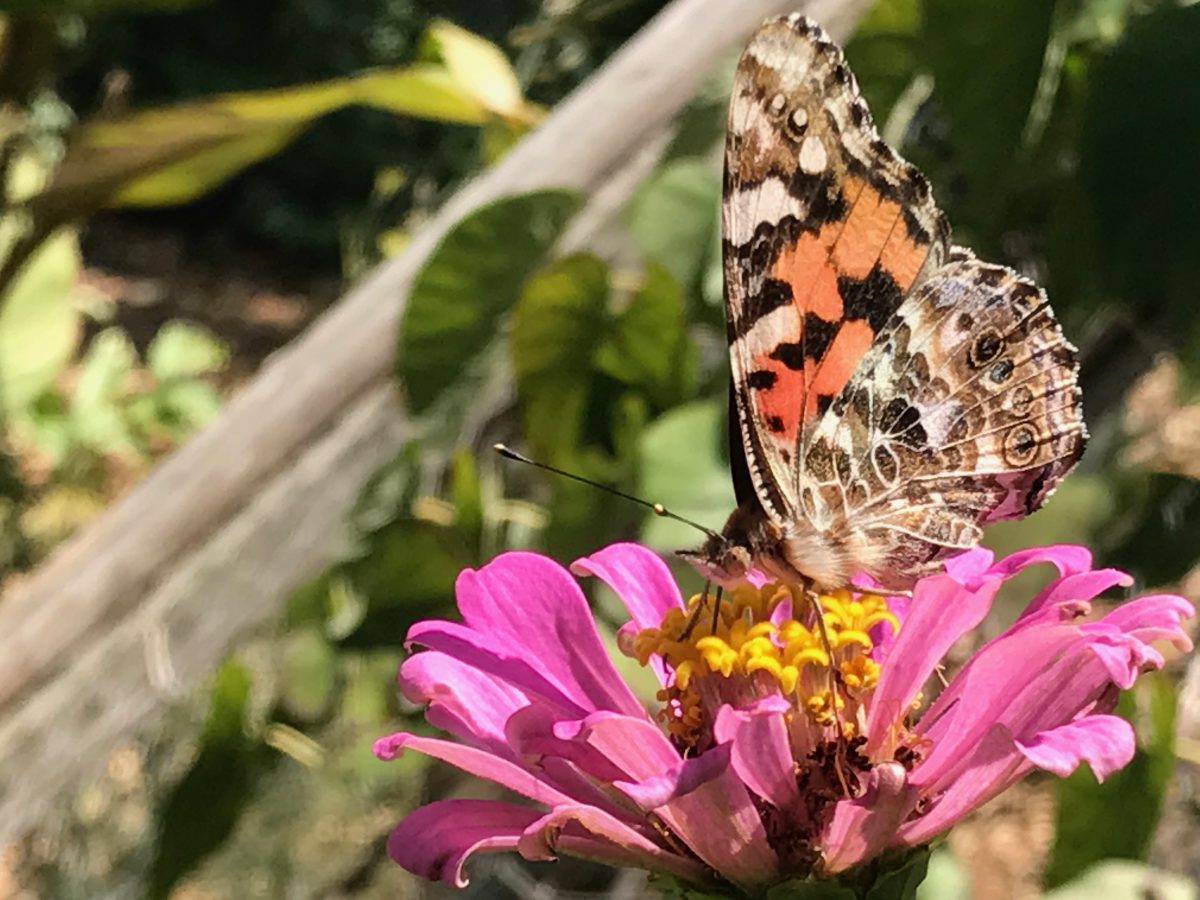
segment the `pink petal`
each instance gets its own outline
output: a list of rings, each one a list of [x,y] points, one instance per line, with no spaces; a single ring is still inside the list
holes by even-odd
[[[739,884],[756,884],[771,876],[779,864],[768,844],[762,822],[744,786],[728,767],[728,756],[716,756],[711,770],[707,761],[685,766],[676,750],[657,727],[643,718],[622,717],[611,713],[596,713],[586,719],[579,736],[604,754],[628,774],[621,789],[653,802],[667,795],[675,798],[654,810],[667,825],[697,856],[727,879]],[[681,797],[678,781],[686,777],[688,792]],[[557,732],[567,737],[564,726]]]
[[[883,763],[872,768],[866,791],[859,799],[839,801],[826,831],[824,857],[826,871],[836,874],[878,854],[893,843],[899,826],[914,808],[917,798],[917,792],[906,785],[906,772],[900,763]]]
[[[1092,564],[1092,554],[1088,548],[1077,545],[1053,545],[1045,547],[1035,547],[1015,552],[993,566],[992,573],[1007,578],[1030,565],[1043,562],[1051,563],[1058,571],[1060,578],[1089,571]]]
[[[411,749],[447,762],[470,774],[492,781],[531,799],[549,806],[573,802],[572,798],[516,765],[487,752],[450,741],[400,732],[378,740],[373,745],[374,755],[385,761],[393,759],[406,749]]]
[[[478,852],[497,852],[514,849],[528,826],[542,815],[539,810],[496,801],[456,799],[433,802],[414,810],[394,828],[387,841],[388,855],[408,871],[431,880],[439,880],[460,888],[469,884],[463,867],[470,856]]]
[[[946,560],[944,567],[945,573],[969,591],[976,591],[982,584],[981,578],[990,573],[994,558],[992,551],[984,547],[978,547],[973,548]]]
[[[1193,646],[1190,637],[1182,627],[1182,622],[1196,615],[1196,608],[1183,597],[1172,594],[1144,595],[1121,604],[1109,612],[1102,621],[1106,624],[1132,634],[1144,642],[1159,641],[1169,641],[1181,652],[1189,652]]]
[[[1029,743],[1016,742],[1018,749],[1036,766],[1062,777],[1071,774],[1081,761],[1086,761],[1099,781],[1128,764],[1133,758],[1136,748],[1136,741],[1132,725],[1121,717],[1109,715],[1092,715],[1051,730],[1040,733]]]
[[[910,820],[901,826],[894,844],[914,845],[926,841],[950,827],[971,811],[996,796],[1014,783],[1030,769],[1030,764],[1015,748],[1012,737],[1003,726],[996,725],[987,731],[971,748],[968,762],[959,768],[957,776],[949,779],[944,790],[930,794],[922,790],[923,795],[932,797],[934,802],[919,818]]]
[[[616,543],[572,564],[571,571],[578,575],[590,575],[598,577],[612,588],[628,610],[637,629],[657,628],[668,611],[673,608],[683,608],[683,600],[675,580],[667,566],[659,556],[643,546],[632,543]]]
[[[521,855],[529,860],[551,860],[556,858],[560,851],[615,866],[634,867],[669,873],[690,882],[702,882],[708,879],[707,869],[698,862],[669,850],[615,818],[593,807],[582,805],[557,807],[528,826],[517,847]]]
[[[540,767],[548,756],[568,761],[597,780],[607,783],[623,777],[624,773],[603,754],[583,741],[571,737],[561,738],[555,729],[563,723],[544,707],[530,706],[513,715],[507,723],[506,734],[508,743],[522,761],[532,768]],[[566,728],[578,727],[580,723],[567,723]]]
[[[789,809],[801,799],[796,783],[795,766],[787,727],[782,716],[790,711],[790,704],[778,696],[764,700],[750,711],[738,711],[727,705],[720,709],[714,726],[714,736],[719,743],[732,745],[731,763],[735,773],[749,789],[779,809]]]
[[[620,780],[612,782],[644,810],[651,811],[686,796],[719,777],[729,768],[732,744],[720,744],[699,755],[679,760],[666,772],[635,782]]]
[[[561,722],[555,726],[554,733],[562,739],[580,739],[598,751],[623,772],[627,780],[641,781],[671,770],[681,759],[679,753],[658,727],[643,716],[630,717],[608,712],[597,712],[578,722]]]
[[[581,590],[565,569],[543,556],[526,552],[511,552],[500,555],[480,570],[463,570],[456,583],[456,595],[464,624],[476,639],[466,642],[492,666],[493,673],[505,678],[508,671],[519,675],[522,681],[512,681],[521,688],[548,681],[576,706],[580,716],[600,708],[632,714],[643,708],[624,680],[619,677],[596,631],[594,620]],[[409,639],[466,659],[462,654],[430,642],[431,632],[414,627]],[[442,623],[440,635],[452,634]],[[521,663],[535,671],[519,670]],[[527,681],[534,673],[541,678]],[[498,663],[509,664],[496,670]]]
[[[1000,579],[987,576],[972,576],[968,579],[975,587],[969,590],[950,575],[936,575],[917,582],[908,615],[888,652],[868,715],[866,753],[870,753],[878,749],[887,738],[891,724],[906,709],[950,647],[966,632],[978,625],[986,615],[1000,586]],[[972,551],[954,558],[960,577],[970,563],[977,565],[983,557],[976,557]]]
[[[1142,672],[1149,668],[1161,669],[1166,662],[1158,651],[1134,637],[1113,631],[1090,628],[1086,632],[1093,638],[1087,646],[1103,666],[1110,681],[1123,690],[1131,688]]]
[[[1079,572],[1054,580],[1044,588],[1024,610],[1018,622],[1038,612],[1046,607],[1066,602],[1080,600],[1091,600],[1112,587],[1132,585],[1132,578],[1125,573],[1115,569],[1102,569],[1102,570]]]
[[[492,636],[479,633],[462,624],[440,620],[424,620],[410,627],[406,640],[407,645],[418,645],[459,660],[467,667],[506,682],[522,692],[555,706],[565,718],[580,718],[593,710],[579,705],[532,662],[512,654],[508,649],[497,649]]]
[[[413,654],[400,666],[399,683],[405,697],[414,703],[429,703],[425,718],[433,725],[477,746],[483,745],[496,753],[511,758],[506,731],[509,717],[532,704],[529,696],[505,682],[461,660],[436,651],[425,651]]]
[[[955,677],[918,723],[918,730],[934,744],[926,757],[911,774],[911,781],[923,791],[933,790],[935,784],[944,784],[954,773],[959,771],[975,745],[992,726],[1006,714],[1011,715],[1016,698],[1028,687],[1034,690],[1024,692],[1026,697],[1033,698],[1035,692],[1054,691],[1059,687],[1042,674],[1046,661],[1055,659],[1078,638],[1078,629],[1070,625],[1057,625],[993,640],[986,644]],[[1035,708],[1038,701],[1029,699],[1030,707]],[[1077,697],[1064,698],[1073,703]]]

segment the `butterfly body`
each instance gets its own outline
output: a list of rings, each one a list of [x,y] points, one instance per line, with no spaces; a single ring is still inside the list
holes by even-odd
[[[1064,338],[1041,288],[1007,267],[986,263],[950,241],[950,230],[923,175],[897,155],[879,136],[839,48],[810,20],[795,16],[768,21],[753,37],[736,71],[727,131],[723,218],[723,254],[732,379],[733,463],[739,503],[720,535],[687,556],[707,578],[729,584],[754,567],[772,576],[828,588],[845,587],[858,572],[898,590],[936,569],[944,558],[977,544],[985,524],[1034,512],[1077,461],[1086,442],[1074,349]]]

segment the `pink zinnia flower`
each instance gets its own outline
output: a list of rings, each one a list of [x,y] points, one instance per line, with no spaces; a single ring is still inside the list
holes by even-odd
[[[464,863],[473,853],[515,850],[530,860],[565,854],[656,871],[699,886],[733,886],[751,895],[786,879],[835,876],[888,850],[923,844],[1036,767],[1064,776],[1085,760],[1101,780],[1130,761],[1136,746],[1129,723],[1111,714],[1118,695],[1144,670],[1164,665],[1154,640],[1191,648],[1180,622],[1195,613],[1188,601],[1165,593],[1124,602],[1100,619],[1088,618],[1091,597],[1131,580],[1116,569],[1092,570],[1090,552],[1078,546],[1025,550],[995,564],[989,550],[971,550],[916,586],[911,601],[843,591],[819,598],[833,653],[832,661],[811,615],[813,605],[797,587],[774,583],[735,589],[722,606],[714,634],[709,613],[682,639],[689,613],[665,564],[645,547],[619,543],[574,564],[575,573],[599,576],[617,592],[632,617],[621,633],[623,649],[652,668],[661,683],[660,708],[650,713],[618,674],[602,645],[583,593],[568,572],[544,556],[510,552],[458,578],[457,599],[464,622],[424,621],[410,629],[409,643],[425,648],[403,662],[398,680],[408,699],[428,704],[427,718],[456,741],[400,732],[375,743],[376,755],[388,760],[407,748],[423,752],[510,789],[532,802],[446,799],[416,809],[395,828],[387,845],[392,858],[414,873],[464,886]],[[921,690],[952,643],[982,621],[1003,581],[1039,561],[1059,570],[1011,628],[981,648],[920,716]]]

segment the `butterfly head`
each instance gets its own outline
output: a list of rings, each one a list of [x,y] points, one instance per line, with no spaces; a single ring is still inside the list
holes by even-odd
[[[716,584],[728,587],[745,580],[746,574],[768,555],[771,547],[778,545],[781,533],[777,526],[768,521],[757,504],[749,503],[738,507],[730,516],[721,532],[711,534],[702,546],[694,550],[677,551],[677,555],[689,563],[706,579]]]
[[[728,542],[722,535],[709,538],[699,549],[677,551],[676,555],[688,562],[707,580],[715,584],[728,587],[743,581],[753,562],[753,558],[749,548]]]

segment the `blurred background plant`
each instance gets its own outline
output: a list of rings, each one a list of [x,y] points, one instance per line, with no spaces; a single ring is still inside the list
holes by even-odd
[[[6,191],[0,234],[0,586],[19,577],[217,411],[222,399],[332,300],[341,286],[398,249],[455,187],[503,154],[664,4],[645,0],[465,2],[414,0],[286,0],[236,5],[226,0],[0,0],[0,175]],[[366,485],[349,524],[354,552],[295,592],[279,622],[230,658],[204,694],[182,705],[156,736],[114,754],[105,777],[29,838],[0,852],[0,890],[37,896],[436,896],[386,861],[381,840],[397,817],[421,800],[461,789],[452,773],[411,756],[385,766],[369,756],[370,739],[420,715],[397,705],[393,680],[407,626],[420,616],[450,614],[455,573],[511,546],[537,547],[564,561],[614,539],[636,537],[664,551],[696,543],[696,535],[595,490],[500,466],[484,449],[497,439],[716,527],[733,505],[724,447],[727,374],[718,244],[719,155],[730,55],[682,117],[664,156],[627,205],[605,254],[554,252],[556,240],[584,198],[553,190],[506,199],[471,214],[443,241],[415,283],[397,340],[397,374],[421,434]],[[1043,513],[988,533],[998,551],[1049,541],[1082,541],[1145,584],[1200,594],[1200,403],[1200,317],[1194,316],[1200,270],[1200,6],[1160,0],[1016,0],[1004,5],[938,0],[878,0],[846,48],[882,132],[928,173],[960,241],[1039,278],[1082,353],[1085,403],[1094,438],[1085,461]],[[1088,773],[1024,785],[957,830],[937,856],[928,897],[1033,895],[1135,896],[1144,862],[1178,874],[1157,882],[1164,895],[1186,897],[1200,874],[1200,754],[1175,741],[1178,666],[1122,702],[1141,737],[1136,763],[1101,788]],[[478,863],[472,887],[480,896],[639,895],[639,880],[583,865],[534,866],[502,859]],[[620,624],[613,598],[597,595],[597,611],[610,630]],[[989,628],[1015,615],[1014,595]]]

